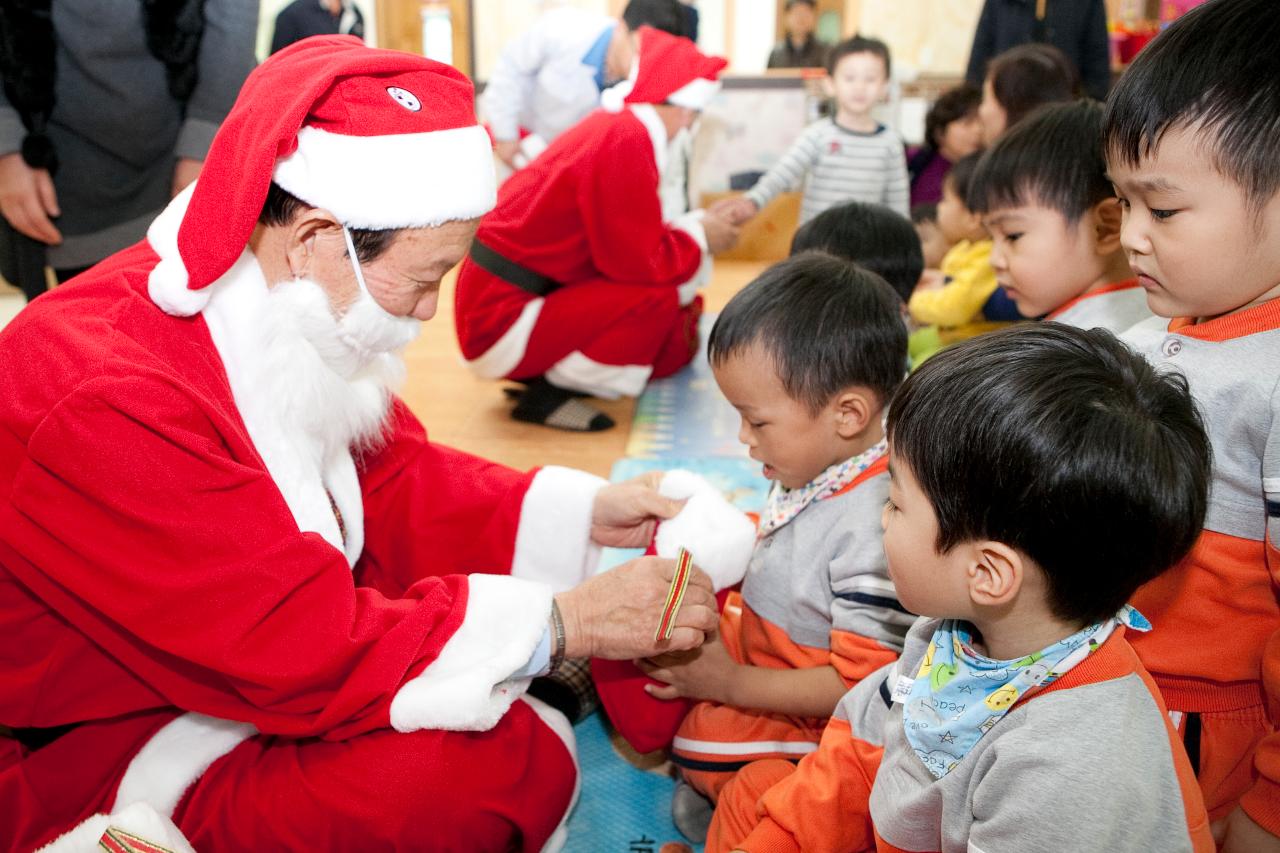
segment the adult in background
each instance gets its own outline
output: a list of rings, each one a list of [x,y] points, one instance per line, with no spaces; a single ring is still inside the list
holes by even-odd
[[[523,695],[530,679],[568,656],[638,657],[669,646],[653,640],[675,562],[649,557],[594,575],[600,545],[641,545],[677,507],[643,483],[615,485],[563,467],[522,473],[434,444],[390,387],[404,373],[399,351],[434,313],[440,280],[464,253],[496,193],[489,137],[474,119],[472,85],[459,72],[416,55],[370,49],[348,35],[306,39],[274,55],[252,74],[214,141],[200,179],[166,208],[139,242],[26,308],[0,335],[0,634],[0,723],[14,735],[0,739],[0,849],[33,849],[93,815],[145,804],[174,822],[198,850],[444,849],[536,851],[555,839],[577,784],[571,731],[562,715]],[[717,622],[709,581],[696,572],[669,647],[693,648]]]
[[[828,53],[831,46],[818,40],[815,34],[817,18],[815,0],[787,0],[784,9],[785,32],[783,37],[772,50],[767,61],[767,68],[822,68],[826,66]]]
[[[699,287],[709,273],[710,255],[734,244],[737,229],[720,216],[695,212],[668,223],[659,202],[659,182],[670,139],[691,124],[719,87],[717,78],[727,61],[701,55],[690,41],[647,28],[641,30],[637,76],[607,93],[608,104],[555,141],[546,152],[503,184],[495,210],[485,218],[458,276],[455,317],[460,346],[470,368],[481,377],[512,379],[526,384],[511,415],[519,420],[575,431],[595,431],[613,426],[613,420],[578,397],[585,395],[613,398],[638,395],[649,379],[669,375],[687,364],[698,350]]]
[[[274,53],[291,44],[304,38],[315,35],[347,34],[364,39],[364,18],[358,6],[351,0],[294,0],[276,16],[270,52]]]
[[[255,61],[253,54],[259,7],[253,0],[177,0],[165,3],[113,0],[92,3],[0,1],[0,70],[4,82],[0,104],[0,274],[21,287],[30,299],[45,291],[44,265],[49,264],[61,281],[142,238],[149,224],[176,193],[196,178],[213,137]]]
[[[910,202],[913,209],[920,204],[935,203],[941,200],[943,182],[952,165],[982,147],[982,126],[977,112],[983,95],[977,87],[966,83],[944,92],[931,107],[926,117],[924,145],[909,154],[907,163],[911,189]]]
[[[985,0],[973,41],[966,74],[967,82],[980,86],[987,74],[987,65],[991,59],[1013,47],[1031,42],[1049,43],[1062,51],[1077,72],[1088,95],[1100,101],[1105,101],[1111,82],[1110,51],[1105,0]]]
[[[636,31],[643,25],[682,37],[687,31],[687,10],[678,0],[630,0],[618,20],[567,5],[541,14],[532,27],[503,49],[480,98],[480,109],[494,137],[496,155],[514,169],[537,156],[546,146],[598,107],[602,91],[629,76],[636,57]],[[522,145],[522,130],[529,135]]]

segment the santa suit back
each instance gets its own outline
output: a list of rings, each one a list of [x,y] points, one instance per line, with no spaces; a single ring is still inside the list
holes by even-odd
[[[462,351],[471,368],[483,377],[520,379],[545,375],[555,384],[605,397],[639,394],[648,378],[667,375],[686,365],[697,349],[697,319],[702,303],[694,294],[710,263],[701,226],[691,217],[671,224],[663,222],[657,188],[667,134],[654,108],[647,104],[633,104],[617,113],[599,110],[556,140],[547,152],[501,186],[496,208],[483,219],[476,240],[515,265],[555,283],[545,295],[534,294],[479,265],[473,255],[463,262],[458,279],[455,320]]]

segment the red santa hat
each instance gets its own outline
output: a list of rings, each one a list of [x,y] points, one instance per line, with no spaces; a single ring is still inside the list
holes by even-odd
[[[703,55],[690,40],[645,26],[638,29],[639,55],[630,77],[602,94],[602,105],[612,112],[619,112],[624,104],[670,104],[702,111],[720,89],[719,74],[729,64],[725,58]]]
[[[272,56],[251,73],[213,141],[198,181],[159,217],[147,236],[162,259],[149,276],[150,297],[169,314],[187,316],[200,312],[209,301],[209,286],[230,269],[248,244],[272,181],[309,205],[328,210],[349,227],[378,230],[435,226],[447,221],[476,218],[494,208],[496,183],[489,138],[475,118],[472,82],[455,69],[414,54],[369,48],[351,35],[307,38]],[[175,233],[158,226],[181,215]]]

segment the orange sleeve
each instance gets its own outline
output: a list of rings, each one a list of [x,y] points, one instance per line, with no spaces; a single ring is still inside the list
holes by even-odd
[[[759,821],[754,829],[737,847],[752,853],[783,851],[803,851],[815,853],[874,850],[875,841],[869,810],[869,796],[884,750],[854,737],[849,721],[834,717],[825,729],[819,748],[802,759],[795,772],[771,787],[760,799],[758,805]]]
[[[897,659],[898,653],[874,640],[857,634],[845,631],[832,631],[830,638],[830,663],[850,688],[870,674]]]
[[[1264,649],[1262,663],[1262,680],[1274,731],[1259,742],[1254,757],[1257,779],[1252,788],[1241,798],[1241,804],[1248,816],[1273,835],[1280,836],[1280,631],[1271,635]],[[1280,514],[1272,489],[1267,488],[1268,524],[1266,548],[1266,557],[1273,584],[1280,585]]]

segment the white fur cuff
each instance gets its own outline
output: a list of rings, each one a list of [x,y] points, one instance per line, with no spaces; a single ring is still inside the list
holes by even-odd
[[[676,517],[660,524],[656,537],[656,551],[659,556],[674,559],[682,546],[689,551],[695,564],[709,575],[716,590],[727,588],[741,581],[745,574],[755,542],[756,530],[750,519],[701,476],[685,470],[666,472],[659,490],[665,497],[688,500]]]
[[[484,731],[491,729],[528,687],[529,679],[508,679],[529,660],[548,625],[552,594],[547,585],[499,575],[473,574],[468,577],[469,596],[463,622],[432,663],[397,691],[390,708],[391,726],[402,733],[419,730]]]
[[[683,306],[691,303],[699,290],[710,282],[712,270],[713,258],[709,250],[705,230],[701,221],[704,213],[701,209],[684,213],[671,222],[671,226],[692,236],[698,244],[702,252],[701,262],[697,270],[689,280],[678,286],[679,304]]]
[[[590,541],[590,529],[596,495],[607,484],[605,480],[582,471],[547,465],[536,474],[523,500],[512,568],[512,576],[548,584],[557,592],[572,588],[594,573],[600,557],[600,547]]]

